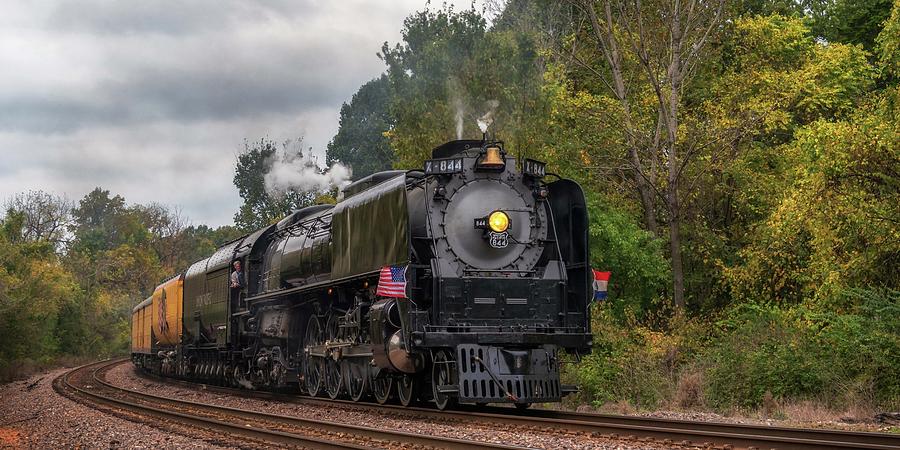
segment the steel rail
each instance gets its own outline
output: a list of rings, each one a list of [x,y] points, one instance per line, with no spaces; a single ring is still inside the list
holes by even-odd
[[[262,412],[212,405],[153,395],[112,385],[99,375],[99,371],[122,362],[118,361],[105,361],[80,367],[63,375],[63,381],[71,389],[100,403],[159,418],[225,431],[232,434],[284,445],[290,445],[314,448],[371,448],[365,446],[287,432],[270,428],[277,427],[287,427],[307,429],[317,433],[332,433],[348,435],[368,440],[444,448],[479,449],[487,448],[508,449],[517,449],[521,447],[451,438],[369,428],[355,425],[271,414]],[[92,381],[119,395],[139,400],[135,402],[100,394],[71,384],[68,380],[70,375],[86,368],[92,369]],[[199,411],[209,415],[224,416],[225,420],[199,416],[191,413],[172,411],[173,407],[177,409]],[[160,406],[150,406],[145,403],[155,404]]]
[[[257,428],[247,425],[171,411],[161,408],[136,403],[103,395],[89,390],[90,386],[84,388],[71,381],[72,375],[79,371],[112,365],[119,362],[101,361],[76,368],[67,372],[55,380],[54,387],[60,394],[68,396],[64,391],[68,390],[76,396],[80,396],[89,403],[100,404],[117,409],[165,421],[170,421],[182,425],[191,425],[213,431],[221,431],[236,436],[289,446],[300,446],[318,449],[363,449],[368,448],[359,445],[341,442],[334,442],[301,435]]]
[[[355,402],[348,400],[332,400],[264,391],[253,391],[209,385],[140,373],[161,381],[212,391],[304,404],[339,405],[388,413],[407,414],[414,413],[420,416],[448,421],[471,422],[483,425],[487,423],[544,430],[548,428],[586,433],[595,436],[632,437],[648,437],[661,442],[681,443],[685,441],[699,445],[708,444],[738,448],[757,449],[786,448],[802,450],[811,449],[830,449],[834,450],[861,449],[879,450],[900,449],[900,434],[782,427],[714,422],[698,422],[684,420],[533,409],[529,410],[520,410],[504,407],[467,407],[463,404],[460,410],[444,411],[423,407],[404,407],[397,405],[381,405],[369,402]]]
[[[500,407],[481,408],[471,407],[456,411],[439,411],[435,409],[418,407],[406,408],[396,405],[363,404],[367,407],[407,413],[411,412],[435,418],[481,423],[493,423],[519,427],[542,429],[549,427],[556,429],[617,437],[634,436],[649,437],[659,441],[681,442],[686,441],[699,444],[730,445],[736,448],[755,448],[759,449],[786,448],[801,450],[826,449],[834,450],[861,449],[879,450],[900,449],[900,435],[880,433],[763,426],[714,422],[699,422],[682,420],[565,412],[548,410],[529,410],[523,411]],[[297,401],[304,403],[313,402],[327,404],[335,401],[317,398],[297,397]],[[341,404],[360,405],[346,400],[340,400]]]
[[[790,448],[805,448],[798,445],[809,445],[818,448],[900,449],[900,434],[822,429],[798,428],[744,424],[735,424],[716,422],[700,422],[685,420],[589,413],[579,413],[536,409],[513,412],[520,417],[594,423],[609,425],[648,425],[693,432],[705,432],[714,433],[726,431],[735,435],[742,435],[752,439],[780,444],[790,444]]]

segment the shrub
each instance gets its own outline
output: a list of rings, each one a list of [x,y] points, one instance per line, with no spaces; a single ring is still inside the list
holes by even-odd
[[[633,319],[618,319],[615,307],[609,304],[595,306],[593,312],[595,341],[593,352],[576,365],[569,367],[566,375],[582,387],[582,400],[598,407],[608,403],[626,403],[641,408],[671,407],[680,408],[711,408],[721,411],[763,407],[773,413],[773,405],[810,403],[863,418],[876,408],[895,409],[900,405],[900,292],[884,289],[851,289],[833,298],[793,306],[753,303],[735,305],[714,322],[673,320],[666,331],[655,331]]]
[[[899,302],[897,292],[855,291],[845,295],[855,297],[856,306],[845,312],[805,305],[793,307],[753,304],[744,304],[734,308],[726,318],[718,323],[719,338],[702,357],[706,366],[706,397],[711,406],[722,409],[735,406],[754,407],[761,405],[767,393],[779,399],[819,399],[833,406],[844,407],[868,398],[880,404],[896,404],[900,398],[900,329],[897,323]]]

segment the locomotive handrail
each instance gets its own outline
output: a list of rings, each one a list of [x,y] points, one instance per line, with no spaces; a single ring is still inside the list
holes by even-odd
[[[326,223],[324,219],[333,215],[329,212],[321,215],[299,221],[284,228],[274,231],[273,234],[277,237],[282,237],[286,236],[297,237],[304,235],[308,235],[311,231],[318,231],[313,229],[314,226],[321,221],[324,226],[320,229],[328,229],[331,225],[330,221]],[[294,234],[299,229],[303,229],[303,234]]]
[[[375,275],[379,273],[381,269],[339,278],[328,279],[295,287],[288,289],[273,291],[268,292],[244,299],[248,302],[267,299],[297,293],[301,293],[308,290],[328,285],[351,280],[367,278]]]

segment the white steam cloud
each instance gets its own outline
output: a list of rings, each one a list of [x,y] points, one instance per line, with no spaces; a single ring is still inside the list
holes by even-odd
[[[487,129],[493,122],[493,116],[499,104],[499,100],[488,100],[485,104],[488,109],[486,113],[480,117],[477,121],[478,126],[482,133],[486,133]]]
[[[336,188],[340,190],[349,185],[352,172],[350,168],[339,163],[336,163],[324,171],[318,166],[313,158],[306,156],[301,153],[293,153],[285,152],[280,159],[276,157],[269,160],[269,168],[264,175],[265,187],[270,194],[282,194],[288,192],[324,192]]]
[[[489,128],[494,122],[496,111],[500,103],[498,100],[492,99],[484,101],[481,108],[471,106],[479,101],[471,97],[455,78],[449,78],[447,82],[448,83],[449,103],[454,113],[456,137],[457,140],[463,139],[467,120],[474,119],[482,134],[486,134]],[[479,111],[486,111],[480,115]]]
[[[464,108],[461,102],[456,102],[456,111],[455,115],[456,123],[456,136],[457,140],[461,140],[463,135]]]
[[[450,102],[455,111],[455,116],[456,139],[459,140],[463,138],[465,112],[466,108],[464,101],[458,94],[459,89],[458,87],[458,83],[452,79],[448,82],[450,97]]]

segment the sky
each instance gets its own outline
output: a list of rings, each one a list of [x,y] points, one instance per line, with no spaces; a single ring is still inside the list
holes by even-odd
[[[340,108],[362,84],[384,72],[385,65],[377,56],[384,42],[398,43],[404,17],[425,7],[425,0],[371,1],[240,0],[142,1],[44,1],[0,2],[0,202],[23,190],[41,190],[77,200],[98,186],[125,197],[130,204],[156,202],[178,210],[194,224],[229,225],[241,201],[232,183],[235,160],[246,142],[266,137],[278,142],[302,137],[323,163],[326,145],[337,131]],[[448,1],[458,10],[471,6],[471,0]]]

